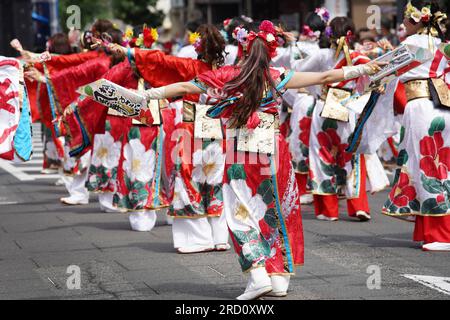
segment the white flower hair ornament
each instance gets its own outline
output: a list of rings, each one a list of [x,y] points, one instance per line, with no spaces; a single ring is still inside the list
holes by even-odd
[[[330,13],[327,8],[323,7],[315,9],[315,12],[321,19],[326,25],[330,19]]]

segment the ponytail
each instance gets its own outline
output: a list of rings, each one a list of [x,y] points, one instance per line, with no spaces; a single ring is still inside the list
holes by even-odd
[[[228,96],[235,95],[240,95],[230,119],[229,126],[232,128],[237,128],[245,126],[251,116],[259,107],[265,94],[268,90],[275,91],[276,87],[270,73],[270,65],[271,59],[267,47],[262,39],[256,38],[253,43],[248,56],[243,63],[239,74],[236,78],[226,84],[223,89],[224,93]]]
[[[201,48],[199,54],[200,58],[204,60],[208,65],[223,66],[225,59],[224,55],[225,47],[225,40],[217,28],[213,25],[203,24],[196,30],[201,36]]]

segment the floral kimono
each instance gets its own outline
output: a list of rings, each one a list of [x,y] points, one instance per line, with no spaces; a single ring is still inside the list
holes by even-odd
[[[264,266],[269,274],[294,274],[296,265],[303,265],[303,233],[298,190],[287,144],[284,137],[279,132],[279,119],[280,103],[269,93],[264,99],[259,111],[253,114],[252,119],[259,123],[258,130],[261,134],[259,142],[255,143],[246,140],[244,136],[236,137],[242,132],[245,136],[246,128],[227,131],[226,140],[227,160],[226,158],[223,190],[224,212],[242,270],[248,271],[256,267]],[[235,78],[239,71],[238,67],[223,67],[216,71],[212,71],[201,75],[192,82],[207,92],[207,88],[222,88],[225,83]],[[221,119],[223,123],[230,117],[236,97],[221,102],[208,110],[208,116]],[[293,74],[283,70],[271,69],[271,75],[278,85],[278,89],[282,90]],[[265,149],[267,141],[274,146],[270,154]],[[237,149],[235,143],[242,146]]]
[[[46,81],[47,91],[51,109],[53,120],[51,125],[55,132],[63,142],[64,151],[63,158],[63,170],[65,175],[72,176],[81,172],[89,166],[89,155],[85,155],[78,160],[70,157],[70,131],[67,130],[62,119],[65,112],[70,112],[73,104],[77,103],[79,96],[77,91],[78,87],[85,85],[98,79],[109,70],[110,59],[106,56],[100,56],[100,57],[87,61],[81,64],[58,71],[50,72],[46,67]]]
[[[49,164],[60,162],[64,157],[64,144],[57,138],[62,135],[56,121],[62,114],[62,110],[58,98],[55,99],[55,93],[60,99],[65,99],[66,94],[72,96],[77,93],[73,91],[69,92],[64,86],[59,86],[63,90],[59,92],[54,90],[54,84],[51,80],[46,83],[39,83],[36,88],[36,102],[40,113],[39,117],[42,122],[52,133],[46,136],[52,139],[52,143],[47,144],[50,150],[48,155],[53,155],[55,149],[57,153],[57,157],[50,160]],[[45,74],[47,81],[57,74],[62,78],[61,74],[66,69],[78,66],[88,61],[101,57],[105,57],[105,53],[98,51],[90,51],[81,53],[65,55],[52,55],[52,59],[42,64],[38,63],[34,64],[34,67]],[[51,166],[44,161],[44,168]],[[45,142],[50,142],[49,138]],[[65,75],[69,74],[66,71]],[[55,84],[58,85],[59,81]]]
[[[422,79],[443,79],[449,67],[448,61],[440,51],[436,50],[434,54],[434,59],[415,68],[400,77],[400,81],[405,84],[408,101],[403,116],[398,159],[397,163],[399,167],[397,171],[394,184],[387,200],[383,208],[383,213],[392,216],[405,216],[412,215],[416,216],[416,226],[414,234],[414,240],[427,243],[438,242],[450,243],[450,110],[443,108],[438,108],[431,99],[428,92],[421,89],[428,84]],[[428,35],[414,35],[407,38],[403,43],[429,49],[430,42]],[[437,48],[440,43],[440,39],[432,38],[433,47]],[[450,89],[450,84],[447,78],[447,85]]]
[[[315,86],[297,91],[296,94],[290,118],[290,125],[291,133],[288,139],[293,165],[299,186],[299,190],[301,195],[305,194],[310,192],[309,165],[309,156],[310,136],[313,112],[318,98],[320,94],[320,86]],[[291,69],[301,72],[311,69],[315,68],[309,64],[307,59],[303,57],[305,55],[310,56],[319,51],[319,47],[315,41],[303,41],[297,43],[298,52],[291,59]]]
[[[178,218],[192,218],[215,217],[220,216],[223,209],[222,190],[223,170],[224,166],[223,143],[222,139],[199,139],[194,137],[194,119],[198,108],[211,103],[206,95],[199,96],[187,96],[182,100],[175,101],[170,104],[175,116],[173,122],[175,126],[174,135],[167,137],[173,148],[167,144],[165,157],[171,160],[167,162],[167,171],[170,175],[170,181],[172,199],[168,215]],[[135,58],[137,68],[147,82],[155,87],[182,81],[187,81],[204,72],[211,69],[209,65],[199,60],[167,56],[157,50],[142,50],[136,49]],[[174,163],[169,162],[174,158]]]
[[[160,126],[133,125],[133,120],[106,108],[92,100],[81,97],[65,115],[65,124],[72,141],[71,150],[73,154],[80,155],[92,149],[92,157],[86,185],[89,191],[100,193],[114,193],[114,204],[121,209],[136,211],[165,206],[167,201],[160,205],[159,201],[165,191],[159,188],[160,182],[156,182],[154,172],[157,168],[151,164],[156,162],[161,163],[162,159],[156,151],[147,152],[147,149],[156,150],[155,143],[160,148],[163,142],[160,138]],[[138,89],[138,81],[128,60],[114,66],[101,77],[125,87],[134,89]],[[159,172],[163,166],[158,167]],[[154,198],[160,199],[154,202]]]
[[[200,108],[207,109],[207,105],[211,103],[206,95],[202,95],[197,103],[186,101],[181,101],[182,107],[177,109],[177,113],[180,113],[181,122],[176,124],[176,147],[173,154],[175,158],[174,169],[174,187],[173,200],[170,207],[169,214],[174,217],[179,218],[190,218],[217,217],[222,214],[223,206],[222,184],[223,180],[225,162],[224,145],[222,137],[218,139],[208,139],[194,136],[195,121],[198,121]],[[219,122],[219,128],[221,134],[221,128]],[[178,104],[181,102],[176,102],[173,104]]]
[[[350,122],[343,122],[332,119],[322,117],[321,114],[323,110],[324,104],[323,100],[318,100],[313,113],[310,142],[310,155],[311,183],[312,193],[316,195],[333,195],[343,193],[349,198],[358,198],[360,194],[361,178],[366,173],[361,170],[361,156],[352,154],[345,151],[348,146],[348,139],[353,130]],[[347,62],[342,52],[339,58],[335,60],[335,50],[331,49],[321,49],[314,60],[320,59],[321,63],[320,71],[336,68],[337,69],[347,65]],[[356,52],[352,52],[350,56],[353,65],[369,63],[370,59]],[[344,81],[331,87],[352,91],[355,87],[356,81]]]
[[[165,145],[171,146],[166,137],[171,137],[173,129],[173,113],[171,109],[166,108],[161,111],[161,124],[146,125],[133,122],[128,132],[124,132],[122,151],[118,167],[118,189],[114,196],[114,205],[123,210],[130,211],[134,211],[155,210],[168,207],[170,202],[170,193],[166,163],[165,154]]]

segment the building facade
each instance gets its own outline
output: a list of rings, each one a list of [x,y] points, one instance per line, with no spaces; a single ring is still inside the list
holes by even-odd
[[[171,14],[173,18],[177,19],[175,25],[183,26],[187,21],[199,20],[210,23],[218,24],[227,18],[235,16],[244,15],[250,16],[256,20],[267,19],[278,20],[284,23],[288,29],[295,30],[299,30],[307,14],[315,8],[321,6],[325,6],[330,10],[332,17],[337,16],[347,16],[352,17],[358,30],[367,27],[368,19],[376,9],[381,16],[390,20],[393,28],[402,22],[403,16],[403,12],[408,0],[171,0],[172,4]],[[440,0],[443,4],[450,8],[450,0]]]

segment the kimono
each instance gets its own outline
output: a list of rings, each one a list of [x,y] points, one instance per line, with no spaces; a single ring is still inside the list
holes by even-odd
[[[325,94],[317,101],[312,114],[309,148],[310,181],[309,186],[314,197],[315,215],[323,215],[329,218],[338,218],[339,211],[338,196],[345,196],[347,200],[348,214],[354,218],[359,210],[369,213],[369,208],[366,190],[366,182],[367,174],[372,173],[371,176],[376,178],[372,190],[379,191],[388,186],[388,180],[379,160],[378,157],[360,155],[347,152],[348,140],[354,129],[354,121],[345,122],[327,118],[321,116],[324,106]],[[334,68],[338,69],[347,65],[347,59],[342,52],[336,60],[336,51],[332,49],[321,49],[300,65],[301,71],[325,71]],[[324,88],[325,92],[333,88],[344,90],[352,95],[356,87],[356,80],[346,80]],[[356,51],[348,54],[353,66],[368,63],[370,59]],[[383,176],[384,180],[377,177]]]
[[[89,154],[79,159],[72,158],[70,154],[70,146],[69,141],[71,137],[62,119],[68,107],[70,107],[67,112],[70,112],[71,104],[79,99],[79,94],[76,90],[81,86],[90,83],[98,79],[109,70],[110,58],[106,56],[100,56],[100,57],[87,61],[79,65],[67,68],[60,71],[50,72],[46,67],[46,84],[53,120],[51,125],[55,132],[60,138],[64,147],[64,151],[62,159],[63,170],[65,175],[73,176],[78,174],[88,168],[89,164]]]
[[[44,169],[59,168],[64,157],[64,141],[58,138],[63,134],[60,131],[61,127],[57,126],[57,119],[62,115],[62,111],[53,96],[54,92],[51,83],[38,83],[35,88],[33,84],[30,88],[32,96],[36,96],[37,109],[39,110],[39,116],[32,116],[35,118],[39,118],[45,127],[43,131],[45,133],[44,144]],[[52,55],[52,59],[43,63],[37,63],[33,66],[44,74],[47,79],[51,76],[67,68],[74,67],[92,59],[104,56],[106,55],[100,51],[91,51],[87,52],[65,55]]]
[[[448,61],[440,51],[436,50],[434,54],[434,59],[419,66],[402,75],[399,79],[405,86],[408,99],[403,116],[398,158],[397,163],[398,167],[392,189],[382,211],[386,215],[397,217],[406,216],[415,216],[414,240],[426,243],[441,242],[450,243],[450,178],[449,174],[450,162],[450,111],[445,108],[440,108],[435,105],[429,96],[428,92],[423,93],[420,88],[423,79],[443,79],[450,89],[450,81],[445,76],[449,69]],[[407,38],[403,43],[413,45],[429,50],[430,41],[428,36],[416,34]],[[436,38],[432,38],[432,47],[437,48],[441,41]]]
[[[291,133],[288,138],[289,146],[292,158],[293,165],[295,170],[300,193],[302,195],[310,193],[309,162],[309,145],[312,117],[316,102],[320,95],[320,86],[314,86],[296,92],[289,123],[291,129]],[[291,58],[291,69],[300,72],[304,70],[308,70],[308,61],[304,56],[310,56],[319,51],[319,47],[316,42],[310,41],[298,42],[296,46],[298,50]]]
[[[226,135],[226,158],[223,191],[224,212],[241,268],[245,272],[257,267],[264,266],[269,274],[289,275],[295,273],[295,266],[304,263],[304,242],[298,189],[287,143],[279,130],[279,122],[280,102],[274,99],[270,92],[265,97],[257,113],[250,118],[261,126],[262,141],[269,142],[274,146],[269,153],[264,149],[267,144],[261,141],[257,143],[248,143],[243,137],[235,139],[241,131],[245,134],[245,128],[227,130]],[[229,66],[200,75],[193,83],[206,92],[209,88],[218,89],[237,76],[240,68]],[[226,121],[231,115],[236,97],[231,97],[210,108],[207,113],[211,117],[221,119],[226,130]],[[293,73],[271,68],[271,74],[279,90],[283,90]],[[240,141],[246,147],[237,149],[235,144],[240,145]],[[257,146],[258,150],[251,149]]]
[[[188,95],[169,104],[174,116],[171,123],[174,126],[173,134],[166,135],[165,151],[167,176],[169,180],[170,205],[168,213],[174,220],[172,229],[175,248],[200,246],[213,249],[215,245],[223,245],[228,243],[228,234],[222,214],[223,210],[222,186],[224,171],[223,139],[199,139],[194,136],[194,130],[196,114],[199,109],[210,103],[210,99],[205,95]],[[167,56],[158,51],[137,49],[135,53],[136,66],[144,79],[152,86],[157,87],[177,82],[188,81],[200,74],[211,69],[211,66],[199,60]],[[163,127],[171,124],[165,120]]]
[[[173,191],[169,214],[175,218],[191,218],[216,217],[221,215],[223,207],[221,192],[222,188],[223,166],[222,141],[211,141],[203,143],[201,139],[194,139],[194,116],[196,104],[202,105],[208,104],[207,97],[188,96],[170,104],[176,115],[177,122],[174,121],[176,135],[170,138],[172,145],[176,145],[176,149],[166,148],[166,157],[173,159],[172,170],[170,179],[173,186]],[[212,68],[205,63],[197,60],[167,56],[158,51],[150,50],[136,50],[135,57],[137,68],[148,83],[155,87],[183,81],[188,81],[200,74]],[[205,169],[201,160],[207,155],[211,156],[208,167],[208,174],[204,175]]]

